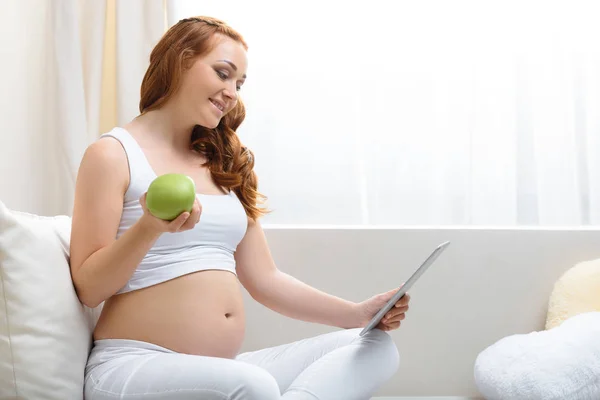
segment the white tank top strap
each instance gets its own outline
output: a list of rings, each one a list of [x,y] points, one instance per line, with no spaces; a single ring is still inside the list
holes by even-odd
[[[125,196],[125,201],[137,201],[142,194],[146,191],[149,185],[154,178],[154,173],[146,157],[138,143],[128,131],[119,127],[115,127],[110,131],[100,136],[100,138],[107,137],[112,137],[120,142],[124,150],[128,160],[129,170],[130,184]]]

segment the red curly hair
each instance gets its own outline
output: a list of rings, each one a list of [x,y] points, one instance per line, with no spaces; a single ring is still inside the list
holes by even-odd
[[[212,50],[217,42],[213,39],[216,34],[225,35],[242,44],[247,51],[248,47],[242,36],[222,21],[212,17],[194,17],[181,20],[169,29],[154,48],[150,56],[150,63],[141,85],[141,98],[139,106],[141,114],[159,108],[167,102],[179,88],[183,72],[192,65],[193,59],[206,54]],[[250,150],[241,144],[236,131],[245,118],[245,107],[239,98],[234,108],[223,117],[216,128],[210,129],[197,125],[193,128],[190,147],[208,158],[204,165],[208,167],[216,184],[234,191],[244,207],[247,216],[256,220],[270,211],[258,206],[266,201],[266,197],[257,191],[258,182],[254,170],[254,155]]]

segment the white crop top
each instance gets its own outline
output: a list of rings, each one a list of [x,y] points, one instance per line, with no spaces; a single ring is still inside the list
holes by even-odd
[[[244,236],[247,228],[247,218],[244,208],[234,192],[230,190],[229,194],[217,195],[207,195],[198,193],[197,197],[202,207],[200,222],[191,230],[174,233],[163,233],[148,252],[136,269],[129,281],[116,293],[123,293],[148,287],[187,274],[203,270],[225,270],[236,274],[234,255],[237,246]],[[101,135],[101,139],[109,136],[118,140],[124,149],[129,163],[130,182],[124,197],[123,209],[117,235],[117,239],[126,231],[142,216],[143,212],[138,199],[146,192],[151,182],[157,177],[137,142],[125,129],[115,128],[108,133]]]

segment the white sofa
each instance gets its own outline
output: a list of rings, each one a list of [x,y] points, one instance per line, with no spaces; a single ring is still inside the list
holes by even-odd
[[[438,243],[449,240],[453,243],[411,291],[411,308],[401,329],[392,333],[401,353],[401,367],[396,376],[380,390],[379,396],[397,399],[406,396],[450,396],[478,398],[479,394],[473,381],[473,366],[478,353],[504,336],[544,329],[549,294],[556,280],[574,264],[600,256],[600,231],[596,229],[565,229],[439,228],[367,228],[271,227],[265,229],[276,262],[281,269],[318,288],[357,302],[401,284]],[[46,218],[8,211],[0,202],[0,398],[47,399],[78,399],[92,326],[99,310],[88,310],[77,301],[68,272],[68,241],[70,220],[66,217]],[[248,326],[243,351],[274,345],[329,331],[333,328],[291,320],[268,310],[255,302],[245,293]]]

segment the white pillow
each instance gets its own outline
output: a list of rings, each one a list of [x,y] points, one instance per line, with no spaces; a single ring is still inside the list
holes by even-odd
[[[70,400],[82,399],[84,370],[91,343],[91,335],[99,309],[91,310],[81,304],[76,295],[71,279],[68,261],[71,219],[66,216],[44,217],[9,210],[0,201],[0,399],[17,398],[21,399]]]
[[[475,364],[475,382],[482,395],[489,400],[600,400],[600,312],[590,312],[571,317],[559,326],[550,330],[510,336],[500,340],[480,353]]]

